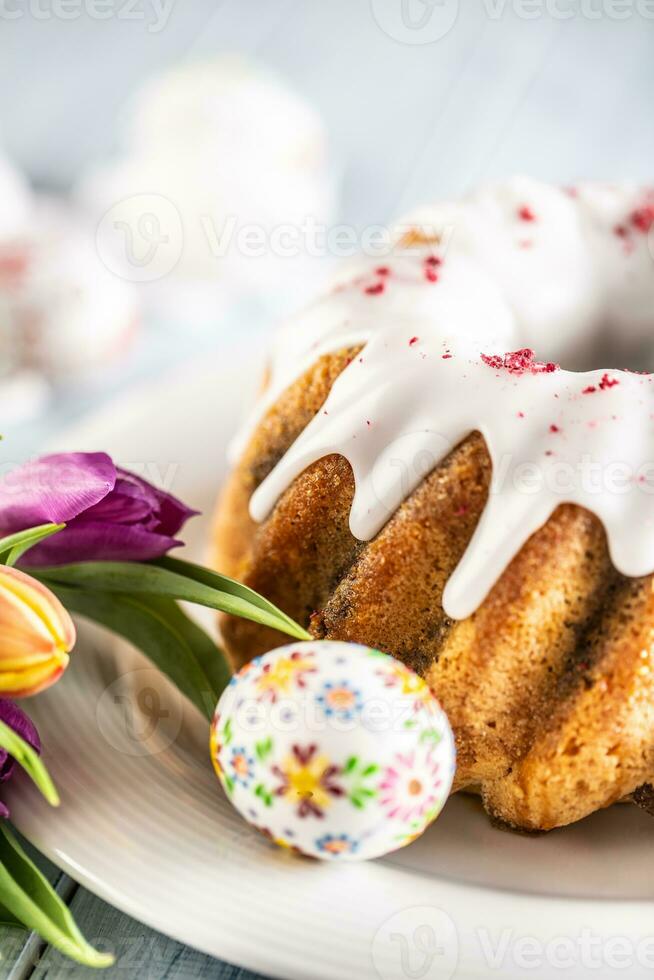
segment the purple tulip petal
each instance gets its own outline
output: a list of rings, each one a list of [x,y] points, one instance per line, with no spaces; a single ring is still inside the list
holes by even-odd
[[[175,534],[190,517],[198,515],[198,511],[188,507],[177,498],[170,494],[146,482],[130,472],[117,467],[117,480],[126,479],[133,483],[137,481],[143,491],[148,490],[152,495],[152,504],[153,510],[158,512],[162,527],[170,534]]]
[[[48,455],[29,462],[7,474],[0,482],[0,531],[5,535],[47,522],[68,522],[106,497],[114,487],[116,480],[116,469],[110,457],[104,453],[72,453]]]
[[[13,730],[38,752],[40,752],[41,744],[37,729],[27,715],[11,701],[0,697],[0,719]],[[11,775],[15,766],[14,760],[5,749],[0,749],[0,782],[7,780]]]
[[[25,554],[22,563],[27,566],[47,566],[82,561],[146,561],[161,557],[171,549],[184,544],[170,536],[150,531],[139,525],[125,525],[81,520],[72,522],[58,534],[41,542]]]
[[[116,467],[105,453],[75,453],[44,456],[13,471],[0,482],[0,534],[12,533],[49,521],[66,523],[67,527],[60,533],[40,543],[23,556],[21,564],[31,566],[93,560],[129,560],[144,561],[159,557],[180,544],[175,536],[187,519],[197,513],[169,494],[158,489],[134,473]]]
[[[103,499],[77,518],[77,521],[102,521],[129,524],[148,519],[152,513],[151,507],[147,501],[133,493],[123,492],[123,487],[118,488],[118,482],[117,487]]]
[[[159,501],[159,507],[162,527],[169,533],[173,535],[179,531],[185,522],[193,516],[197,516],[200,512],[185,505],[179,500],[173,496],[162,491],[158,491]]]
[[[157,510],[159,503],[160,491],[156,489],[153,485],[149,483],[135,474],[117,467],[117,486],[119,483],[123,492],[132,494],[137,497],[146,501],[152,510]]]

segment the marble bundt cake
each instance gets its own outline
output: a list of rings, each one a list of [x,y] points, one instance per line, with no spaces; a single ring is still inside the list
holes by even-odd
[[[458,742],[457,788],[478,790],[491,816],[515,829],[544,830],[564,825],[627,797],[647,806],[654,776],[654,377],[646,374],[597,367],[592,353],[605,347],[619,364],[646,352],[654,318],[654,193],[631,185],[587,185],[565,191],[522,178],[425,211],[394,230],[394,246],[383,260],[367,257],[349,270],[329,294],[283,329],[272,354],[265,393],[240,444],[238,461],[219,502],[214,537],[216,566],[261,592],[321,638],[353,640],[391,652],[427,678],[447,712]],[[245,620],[223,619],[224,642],[236,666],[285,640]]]

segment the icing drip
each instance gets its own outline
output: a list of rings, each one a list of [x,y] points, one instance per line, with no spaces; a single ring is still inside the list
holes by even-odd
[[[654,194],[628,186],[581,186],[572,194],[532,181],[520,180],[482,191],[458,204],[441,205],[414,218],[409,249],[400,249],[382,266],[364,262],[334,291],[286,329],[274,360],[269,402],[321,353],[356,343],[366,345],[336,381],[325,404],[251,499],[252,518],[262,521],[294,478],[323,455],[340,452],[352,465],[356,489],[350,517],[351,532],[362,541],[372,538],[431,470],[473,430],[482,432],[494,466],[489,500],[466,553],[446,587],[443,607],[452,618],[465,618],[478,607],[512,558],[563,502],[577,503],[598,515],[605,525],[613,562],[624,575],[638,576],[654,572],[654,377],[604,369],[581,373],[559,369],[554,360],[574,357],[606,327],[645,339],[654,320],[654,257],[648,249],[649,215]],[[615,228],[628,227],[629,249]]]

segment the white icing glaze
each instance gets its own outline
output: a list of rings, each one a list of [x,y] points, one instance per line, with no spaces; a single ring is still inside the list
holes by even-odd
[[[465,555],[445,588],[444,609],[452,618],[464,618],[474,612],[513,557],[562,502],[574,502],[597,514],[606,527],[612,560],[620,572],[634,577],[654,572],[654,376],[618,371],[512,370],[487,356],[534,347],[541,358],[573,359],[608,330],[646,341],[654,319],[654,192],[630,185],[590,185],[568,192],[532,180],[518,179],[482,190],[459,203],[438,206],[415,215],[407,224],[440,233],[440,242],[396,250],[387,261],[364,262],[354,275],[286,328],[274,354],[271,386],[259,413],[320,353],[356,343],[366,346],[337,379],[324,406],[253,495],[250,508],[254,520],[262,521],[294,478],[317,459],[340,452],[352,464],[356,488],[350,519],[351,532],[362,541],[373,537],[430,470],[473,430],[483,433],[494,467],[489,501]]]

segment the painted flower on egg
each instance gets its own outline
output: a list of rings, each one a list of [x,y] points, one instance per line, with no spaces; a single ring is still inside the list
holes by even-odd
[[[351,855],[355,854],[359,846],[359,842],[347,834],[343,833],[337,835],[328,833],[317,839],[315,843],[318,850],[322,853],[335,858],[345,855]]]
[[[416,709],[423,703],[427,702],[432,696],[430,689],[423,679],[412,671],[407,669],[401,662],[397,661],[392,668],[381,671],[379,676],[383,677],[385,685],[392,688],[397,688],[402,697],[416,697]]]
[[[261,674],[257,681],[256,688],[262,700],[268,699],[274,702],[281,696],[290,694],[295,686],[302,688],[306,682],[306,674],[316,672],[315,659],[310,655],[306,655],[298,651],[294,651],[287,656],[279,659],[274,664],[264,663]]]
[[[425,817],[439,804],[441,782],[438,762],[428,754],[415,752],[407,755],[397,754],[393,764],[385,768],[380,785],[380,801],[390,818],[397,819],[409,823]]]
[[[228,746],[232,740],[231,731],[231,721],[229,718],[221,729],[221,716],[216,712],[211,725],[210,736],[210,751],[215,771],[219,774],[220,778],[224,779],[226,791],[230,792],[233,785],[233,779],[225,774],[222,763],[223,757],[222,753],[224,748]]]
[[[245,747],[232,747],[228,763],[230,771],[235,781],[247,788],[252,779],[254,774],[254,758],[250,756]]]
[[[347,680],[336,682],[326,682],[316,700],[328,717],[333,717],[345,721],[351,721],[362,709],[363,703],[360,691],[355,689]]]
[[[284,797],[294,805],[297,801],[297,815],[303,818],[311,815],[321,818],[334,797],[344,796],[344,789],[334,781],[339,771],[339,767],[333,764],[326,755],[320,753],[316,744],[305,747],[294,745],[291,753],[281,766],[274,766],[272,771],[283,783],[274,791],[277,796]]]

